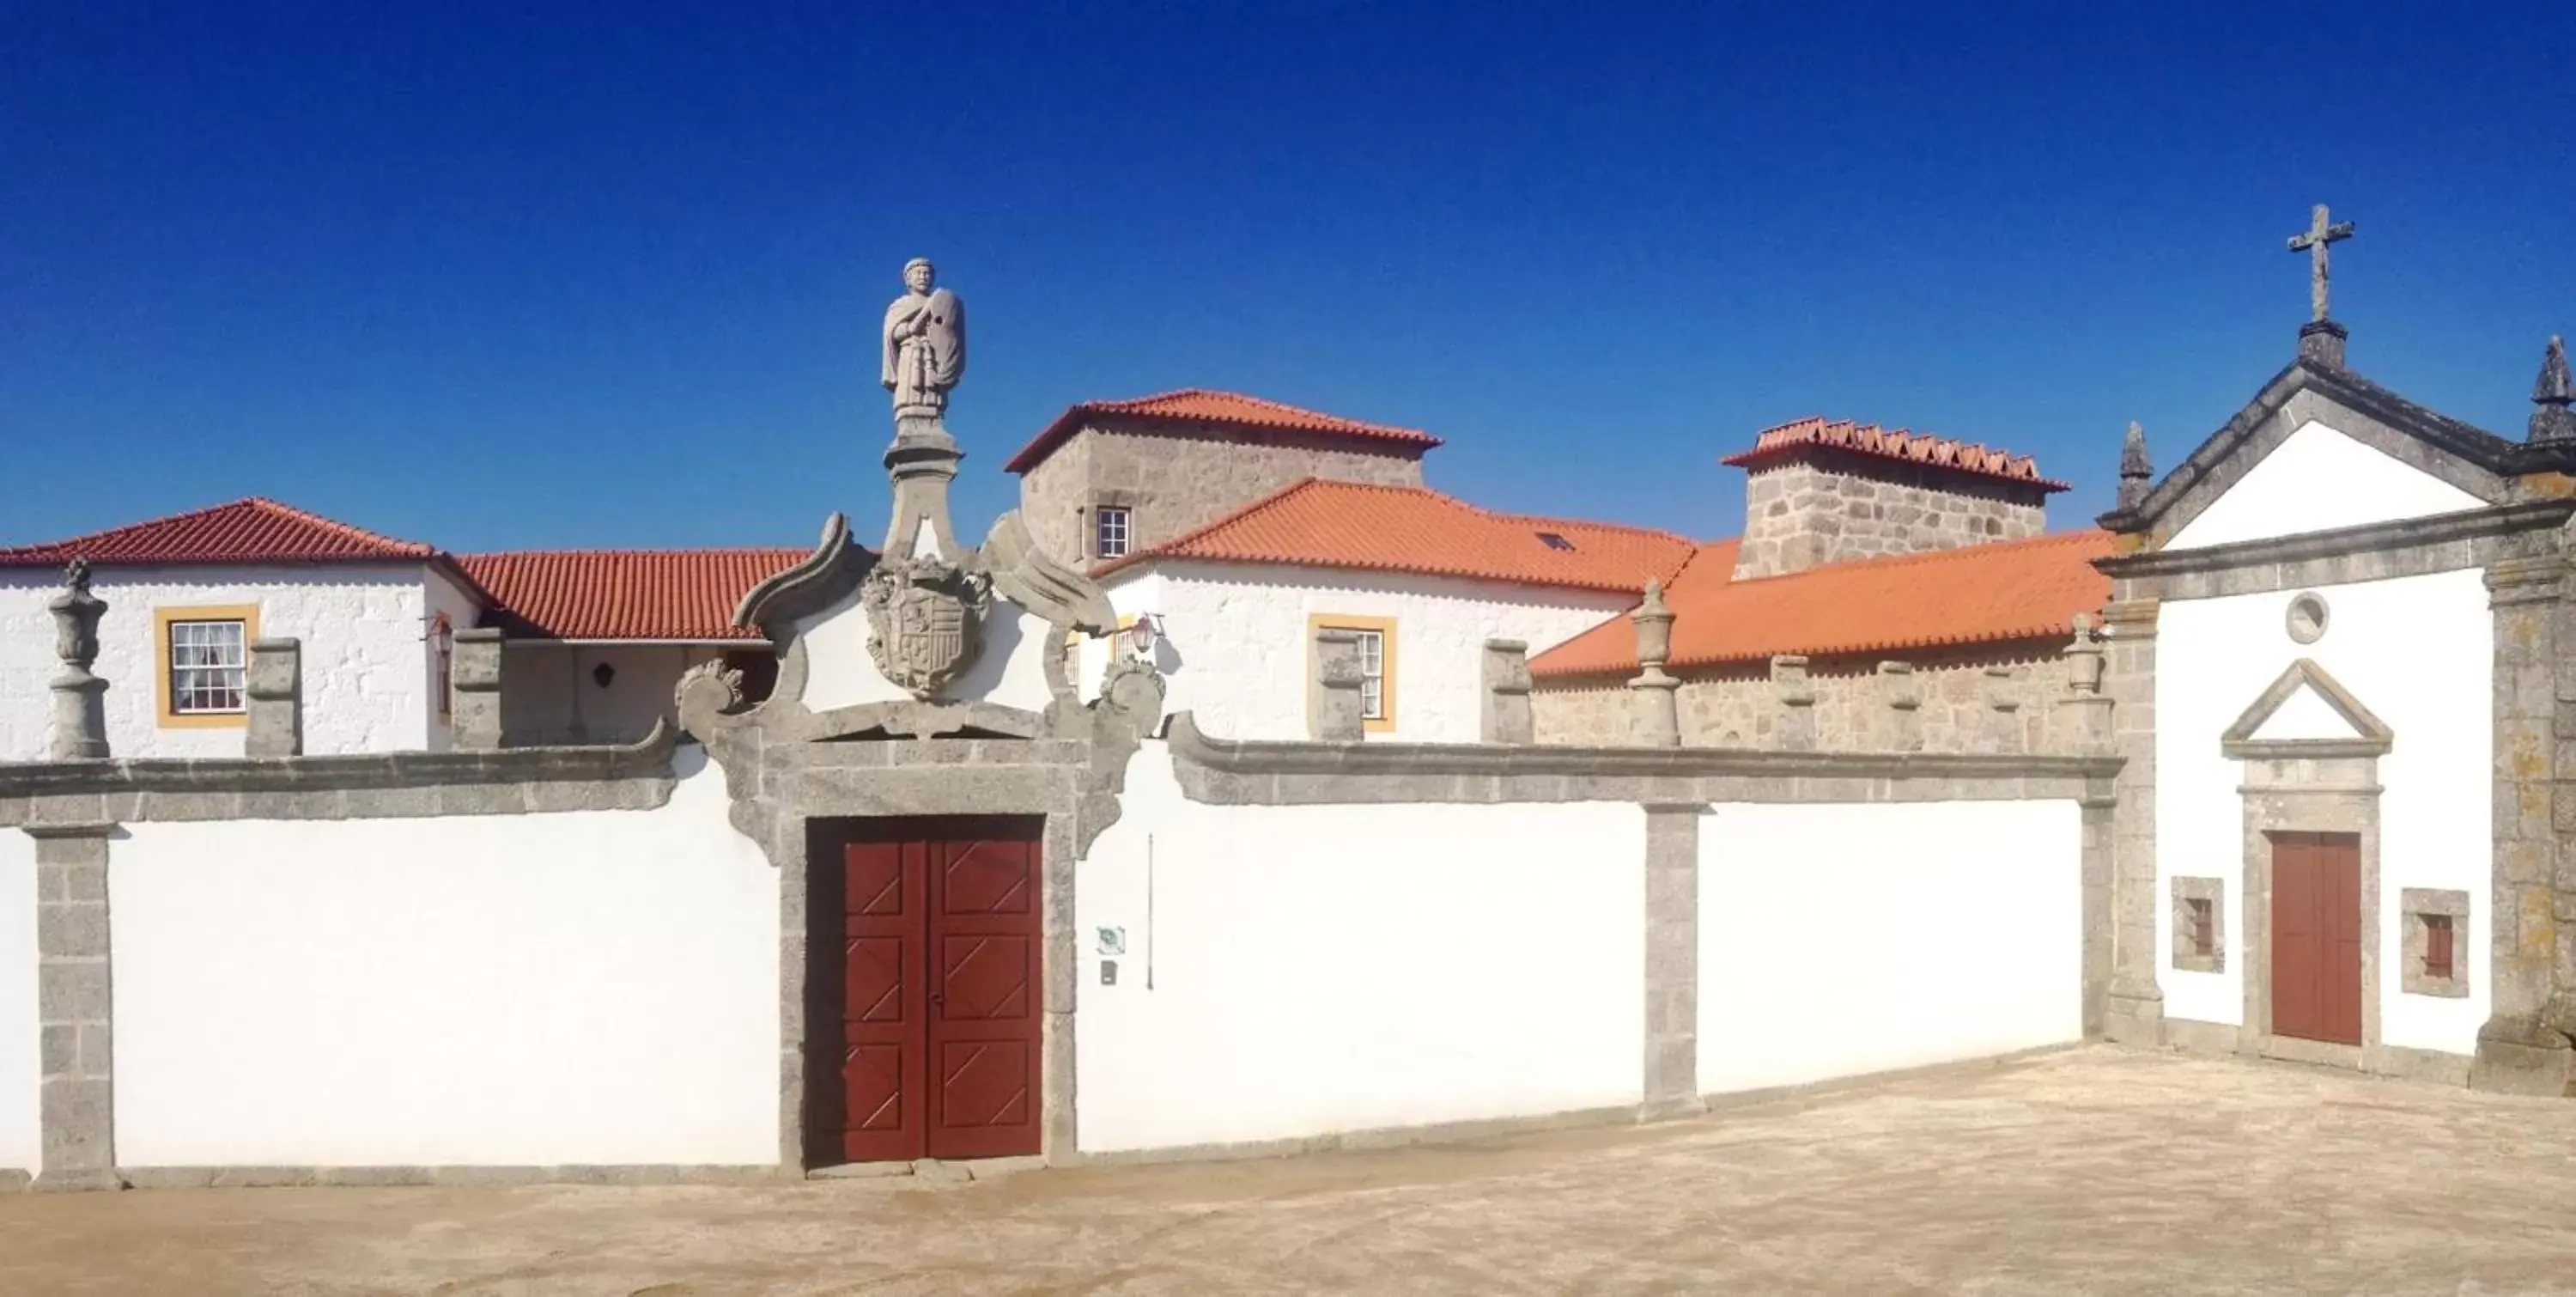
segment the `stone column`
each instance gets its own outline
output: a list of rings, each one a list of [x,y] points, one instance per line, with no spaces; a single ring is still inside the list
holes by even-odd
[[[300,689],[300,641],[293,638],[264,638],[251,643],[246,674],[247,724],[244,755],[251,757],[293,757],[301,754]]]
[[[1628,683],[1636,699],[1635,740],[1642,746],[1677,746],[1681,744],[1677,694],[1679,681],[1665,672],[1665,664],[1669,659],[1671,629],[1675,616],[1664,600],[1661,580],[1648,581],[1642,603],[1630,617],[1637,633],[1640,674]]]
[[[37,886],[37,975],[40,1067],[40,1168],[34,1183],[37,1189],[79,1190],[119,1187],[113,1138],[112,1013],[107,875],[111,824],[90,824],[26,829],[36,840]]]
[[[1482,665],[1483,698],[1480,737],[1484,743],[1527,744],[1534,742],[1534,719],[1531,700],[1532,684],[1525,642],[1490,638],[1483,644]]]
[[[2477,1089],[2550,1096],[2567,1094],[2576,1053],[2569,1047],[2567,941],[2576,934],[2576,885],[2557,846],[2559,832],[2576,831],[2576,788],[2560,780],[2576,766],[2576,675],[2560,677],[2554,668],[2557,645],[2576,643],[2576,606],[2562,597],[2568,564],[2559,555],[2501,560],[2485,572],[2493,618],[2493,799],[2490,935],[2491,1014],[2479,1033],[2470,1081]]]
[[[1903,752],[1919,750],[1922,746],[1919,686],[1911,663],[1885,660],[1876,666],[1876,679],[1883,710],[1877,746],[1885,750]]]
[[[1982,740],[1982,750],[1996,754],[2017,754],[2025,749],[2025,741],[2021,716],[2020,682],[2014,668],[1995,666],[1984,671],[1985,717],[1985,733]]]
[[[1329,742],[1357,742],[1364,738],[1363,673],[1359,635],[1348,630],[1322,629],[1315,633],[1313,658],[1315,675],[1308,693],[1309,734],[1314,740]]]
[[[1699,830],[1704,806],[1697,804],[1645,805],[1646,820],[1645,1033],[1643,1104],[1639,1115],[1648,1120],[1703,1112],[1696,1072],[1699,917]]]
[[[2104,615],[2111,632],[2104,689],[2109,703],[2110,748],[2124,760],[2114,783],[2112,909],[2113,971],[2104,1009],[2104,1032],[2112,1041],[2153,1046],[2163,1043],[2163,1007],[2157,972],[2154,708],[2155,634],[2160,603],[2139,590],[2133,580],[2119,580]]]
[[[1803,655],[1778,655],[1771,658],[1769,668],[1776,699],[1782,708],[1775,746],[1787,751],[1811,751],[1816,747],[1815,693],[1809,671],[1810,659]]]
[[[504,647],[503,633],[498,629],[482,628],[455,631],[451,667],[453,743],[459,750],[496,750],[503,744],[501,695]]]
[[[66,570],[66,590],[46,604],[56,623],[58,655],[65,669],[49,683],[54,695],[54,720],[48,754],[54,760],[104,759],[110,755],[104,719],[103,695],[109,685],[89,672],[99,653],[98,624],[108,606],[90,590],[90,566],[85,560],[74,560]]]

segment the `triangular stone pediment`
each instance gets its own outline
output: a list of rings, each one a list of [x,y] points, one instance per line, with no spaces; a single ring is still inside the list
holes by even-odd
[[[2099,522],[2110,530],[2147,536],[2149,549],[2200,548],[2467,511],[2511,502],[2518,478],[2527,473],[2576,469],[2576,448],[2511,441],[2429,410],[2342,368],[2302,359],[2289,366],[2132,506],[2103,515]]]
[[[2393,731],[2312,659],[2301,658],[2293,662],[2222,734],[2222,752],[2229,757],[2267,759],[2310,757],[2374,756],[2386,753],[2393,744]]]

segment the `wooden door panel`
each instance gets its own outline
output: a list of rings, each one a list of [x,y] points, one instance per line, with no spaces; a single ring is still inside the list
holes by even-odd
[[[2334,1043],[2360,1044],[2360,936],[2362,922],[2357,839],[2349,835],[2279,833],[2272,839],[2271,964],[2273,1034]]]
[[[928,1141],[933,1157],[964,1158],[1027,1155],[1041,1152],[1038,1119],[1042,1052],[1040,894],[1042,883],[1038,820],[977,823],[978,840],[937,843],[930,927],[937,958],[929,1035],[938,1080],[932,1089]]]
[[[906,1160],[921,1157],[927,1128],[924,1098],[927,1066],[925,859],[920,843],[864,840],[845,844],[834,898],[840,907],[840,970],[837,1018],[842,1049],[835,1103],[839,1155],[853,1161]]]

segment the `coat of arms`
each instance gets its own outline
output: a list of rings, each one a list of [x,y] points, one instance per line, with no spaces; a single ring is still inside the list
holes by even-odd
[[[934,557],[917,557],[908,560],[884,559],[866,578],[861,600],[871,623],[870,653],[881,674],[919,699],[929,700],[973,665],[980,647],[979,622],[989,603],[989,579],[981,573],[968,572]]]

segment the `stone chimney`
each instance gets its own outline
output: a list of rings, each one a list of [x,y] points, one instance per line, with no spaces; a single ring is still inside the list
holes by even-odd
[[[1738,580],[1786,574],[1829,563],[1952,548],[2039,535],[2046,530],[2045,497],[2068,486],[2042,477],[2031,458],[1938,437],[1812,417],[1760,433],[1753,448],[1721,461],[1748,470],[1746,527],[1733,576]]]

